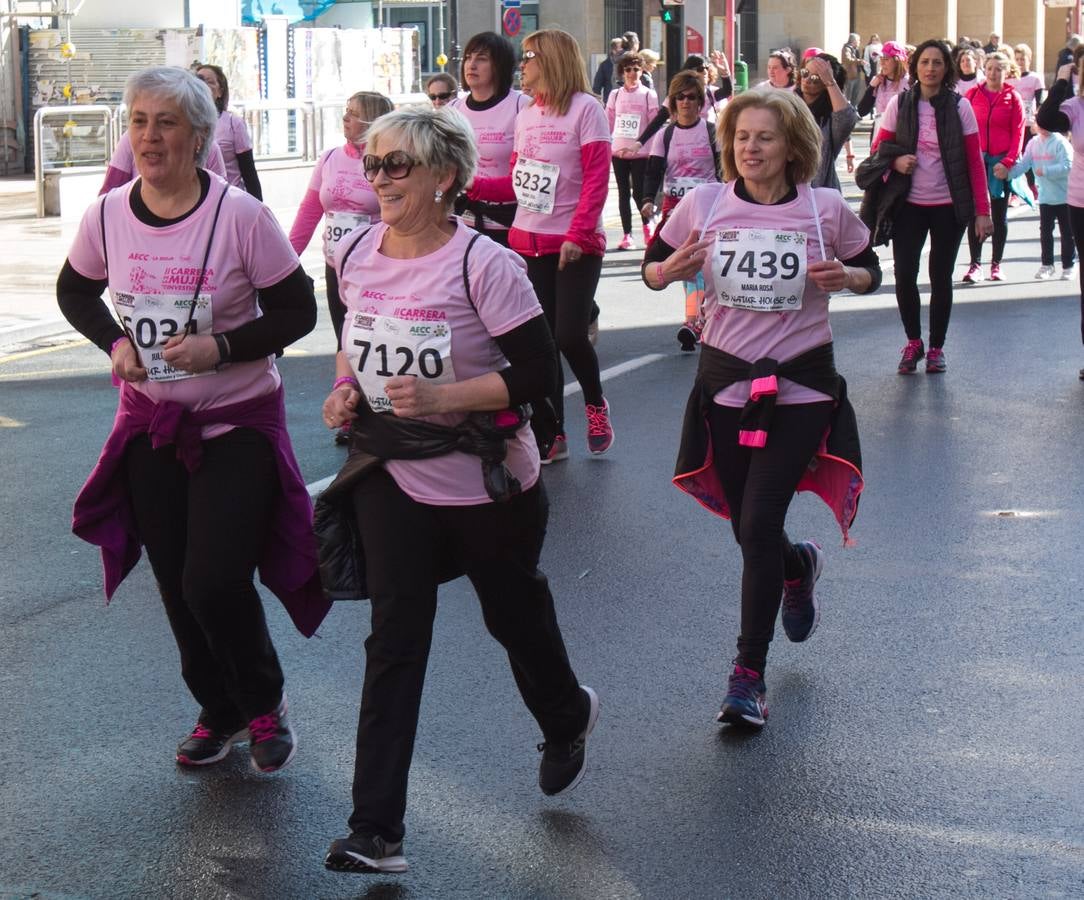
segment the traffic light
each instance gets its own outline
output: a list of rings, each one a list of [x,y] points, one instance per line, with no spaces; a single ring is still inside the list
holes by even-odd
[[[668,25],[675,24],[676,19],[674,6],[661,3],[660,6],[660,17],[663,24]]]

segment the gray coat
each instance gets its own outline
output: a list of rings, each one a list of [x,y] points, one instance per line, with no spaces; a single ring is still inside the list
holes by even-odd
[[[812,187],[829,187],[841,192],[841,186],[835,168],[836,159],[845,142],[849,139],[859,117],[854,107],[848,104],[844,109],[832,112],[830,119],[821,126],[822,137],[820,166],[816,175],[812,182]]]

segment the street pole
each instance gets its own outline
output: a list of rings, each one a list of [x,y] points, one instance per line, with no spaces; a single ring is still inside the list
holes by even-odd
[[[461,45],[459,39],[458,0],[448,0],[449,41],[451,53],[450,52],[452,72],[458,79],[460,73],[461,53]]]

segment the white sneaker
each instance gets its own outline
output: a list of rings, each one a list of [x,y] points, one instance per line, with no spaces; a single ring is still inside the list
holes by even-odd
[[[1048,265],[1041,265],[1034,277],[1037,280],[1046,280],[1052,278],[1055,273],[1054,265],[1046,266]]]
[[[1061,279],[1066,281],[1076,279],[1076,266],[1070,266],[1070,267],[1062,269]]]

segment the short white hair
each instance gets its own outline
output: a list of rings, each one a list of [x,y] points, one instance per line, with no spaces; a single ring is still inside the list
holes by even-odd
[[[376,145],[382,137],[394,134],[402,140],[405,150],[417,159],[420,165],[442,175],[454,172],[455,176],[451,187],[444,195],[443,202],[450,206],[466,184],[473,179],[477,166],[478,155],[473,128],[463,115],[454,109],[447,107],[434,108],[427,105],[412,105],[384,114],[370,126],[366,139],[368,146]]]
[[[217,123],[218,112],[209,88],[203,81],[187,69],[171,66],[156,66],[143,69],[130,75],[125,86],[123,101],[130,111],[136,98],[143,93],[167,97],[177,104],[183,116],[187,119],[196,135],[201,139],[196,155],[195,164],[202,167],[206,161]]]

